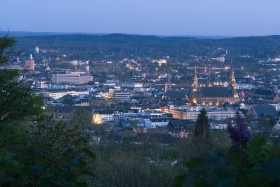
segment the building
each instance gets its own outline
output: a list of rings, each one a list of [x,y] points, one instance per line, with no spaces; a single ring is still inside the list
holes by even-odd
[[[267,89],[258,88],[258,90],[257,88],[253,95],[253,97],[257,99],[268,100],[273,100],[275,96],[275,94],[271,91],[273,90]]]
[[[174,108],[176,107],[168,109],[164,109],[163,108],[164,112],[172,114],[174,119],[189,120],[195,121],[200,113],[200,111],[202,108],[203,107],[198,107],[180,108]],[[223,120],[234,117],[236,113],[236,111],[231,109],[227,109],[223,107],[209,107],[207,108],[206,108],[208,119],[215,120]]]
[[[74,90],[48,90],[44,92],[42,92],[45,97],[50,97],[54,99],[59,99],[64,96],[67,95],[75,96],[79,96],[84,95],[82,96],[89,95],[89,91],[85,90],[79,90],[81,91],[77,90],[78,91]]]
[[[222,105],[227,102],[231,104],[235,103],[239,101],[239,97],[235,89],[236,87],[236,83],[234,73],[234,71],[232,70],[230,79],[231,83],[225,87],[223,84],[215,84],[210,82],[209,79],[201,79],[201,80],[197,78],[197,71],[195,68],[195,76],[194,74],[192,89],[189,98],[191,99],[189,100],[190,104],[192,104],[197,105],[195,104],[204,105]]]
[[[25,62],[24,69],[33,70],[35,69],[35,62],[32,56],[32,54],[30,54],[30,59],[29,60],[25,60]]]
[[[86,75],[82,75],[75,73],[72,73],[68,74],[52,74],[52,81],[53,83],[57,83],[74,84],[85,84],[91,81],[93,81],[93,77],[91,76]]]
[[[248,111],[247,114],[247,115],[255,117],[270,116],[277,116],[277,112],[275,107],[271,105],[258,105],[256,106],[251,106]]]
[[[131,96],[130,92],[126,91],[117,91],[115,92],[114,93],[114,100],[117,102],[130,102],[131,98]]]
[[[38,53],[40,52],[39,46],[36,46],[35,48],[35,52]]]

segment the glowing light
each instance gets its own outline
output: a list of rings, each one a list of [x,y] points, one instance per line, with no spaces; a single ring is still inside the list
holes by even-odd
[[[93,117],[93,122],[92,120],[93,124],[97,125],[101,125],[103,122],[100,114],[94,114]]]
[[[197,101],[194,97],[193,102],[193,103],[197,103]]]
[[[162,59],[158,60],[157,59],[157,63],[160,64],[158,65],[165,64],[168,62],[166,60]]]

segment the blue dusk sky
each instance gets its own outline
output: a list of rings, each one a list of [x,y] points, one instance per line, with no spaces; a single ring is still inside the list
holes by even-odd
[[[141,34],[164,35],[194,35],[217,36],[238,36],[261,35],[276,35],[280,34],[280,0],[0,0],[0,30],[42,32],[73,32],[96,33],[118,33]]]

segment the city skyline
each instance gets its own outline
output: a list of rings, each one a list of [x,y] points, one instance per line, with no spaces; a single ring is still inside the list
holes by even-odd
[[[56,1],[52,0],[40,2],[33,0],[20,1],[20,0],[1,2],[0,13],[0,29],[6,31],[54,32],[106,33],[114,33],[164,35],[190,35],[213,36],[240,36],[263,35],[275,35],[279,34],[280,24],[277,13],[277,9],[280,5],[279,1],[273,0],[268,3],[262,0],[258,1],[249,0],[245,2],[240,0],[232,2],[225,2],[221,0],[214,0],[209,2],[205,2],[201,0],[196,1],[192,0],[188,1],[180,0],[172,1],[161,1],[157,0],[151,1],[146,0],[136,1],[121,0],[117,1],[110,0],[98,1],[83,0],[82,2],[78,2],[71,0],[67,0]]]

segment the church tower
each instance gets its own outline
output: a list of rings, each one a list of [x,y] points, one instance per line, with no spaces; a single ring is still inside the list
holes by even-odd
[[[192,88],[190,96],[190,102],[193,104],[197,104],[197,99],[198,85],[197,70],[195,67],[195,72],[193,80]]]
[[[236,89],[236,82],[234,73],[234,69],[232,69],[231,74],[231,87],[232,95],[233,93],[234,97],[238,97],[238,95],[235,89]]]
[[[170,75],[168,72],[167,78],[167,82],[165,84],[165,93],[170,90],[171,90],[171,83],[170,79]]]
[[[193,80],[193,92],[197,92],[198,86],[198,81],[197,74],[197,70],[195,67],[195,72]]]

